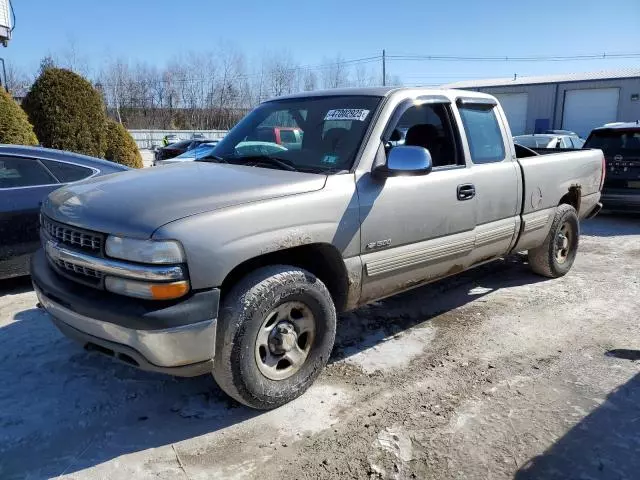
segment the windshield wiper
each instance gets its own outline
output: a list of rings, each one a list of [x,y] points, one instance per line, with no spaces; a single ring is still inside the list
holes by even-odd
[[[261,163],[266,163],[270,165],[275,166],[283,170],[294,171],[299,171],[290,161],[267,155],[251,155],[249,156],[245,156],[237,157],[232,159],[232,163],[239,164],[243,161],[255,161]]]

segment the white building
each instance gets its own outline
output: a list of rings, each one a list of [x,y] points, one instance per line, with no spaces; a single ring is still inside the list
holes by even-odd
[[[11,6],[8,0],[0,0],[0,43],[6,47],[11,37],[12,24],[11,10]]]

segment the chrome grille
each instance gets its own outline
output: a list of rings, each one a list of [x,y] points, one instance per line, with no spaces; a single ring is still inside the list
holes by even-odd
[[[71,273],[88,277],[98,280],[102,280],[103,274],[96,270],[82,266],[59,259],[52,259],[56,265],[60,268],[65,270]]]
[[[63,244],[92,252],[100,253],[102,248],[102,237],[100,234],[84,231],[71,226],[57,223],[42,215],[42,227],[52,238]]]

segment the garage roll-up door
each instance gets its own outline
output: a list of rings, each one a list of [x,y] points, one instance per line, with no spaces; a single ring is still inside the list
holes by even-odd
[[[565,92],[562,127],[564,129],[574,131],[584,138],[586,138],[592,129],[617,120],[617,116],[619,96],[619,88],[603,88],[601,89],[588,89],[568,90]]]
[[[512,135],[518,135],[525,134],[527,119],[527,109],[528,93],[515,93],[513,94],[494,94],[502,106],[505,112],[511,131]]]

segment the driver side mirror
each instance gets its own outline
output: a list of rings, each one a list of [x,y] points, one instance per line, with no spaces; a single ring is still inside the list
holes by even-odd
[[[373,175],[383,178],[397,176],[412,176],[425,175],[431,172],[433,166],[430,152],[425,148],[418,146],[396,146],[390,150],[386,164],[376,167],[373,171]]]

